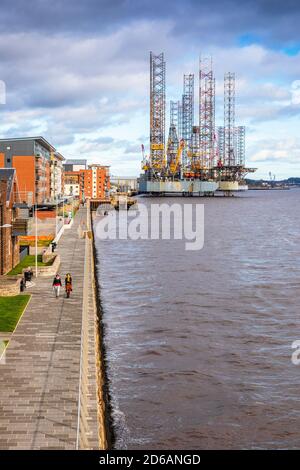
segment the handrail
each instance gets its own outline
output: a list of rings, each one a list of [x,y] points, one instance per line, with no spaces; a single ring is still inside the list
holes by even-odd
[[[85,250],[84,273],[83,291],[82,314],[81,337],[80,365],[79,391],[78,402],[77,432],[76,445],[76,450],[82,449],[82,443],[86,449],[87,442],[82,431],[82,426],[86,429],[86,424],[87,418],[84,412],[84,403],[85,385],[87,372],[86,367],[86,353],[87,329],[88,299],[88,258],[89,254],[88,245],[88,239],[86,236],[85,241]]]
[[[78,397],[77,431],[76,440],[76,450],[83,449],[106,449],[106,438],[104,426],[104,406],[102,398],[102,383],[101,364],[99,359],[98,328],[97,323],[98,319],[97,314],[97,308],[95,300],[95,289],[93,265],[93,253],[92,238],[90,237],[91,229],[90,207],[88,202],[87,209],[87,216],[85,236],[85,253],[84,268],[83,291],[82,316],[80,358],[80,371]]]

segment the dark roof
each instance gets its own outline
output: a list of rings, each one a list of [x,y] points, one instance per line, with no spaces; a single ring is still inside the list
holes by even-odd
[[[31,137],[11,138],[2,138],[1,137],[0,142],[5,142],[24,141],[37,141],[38,143],[46,148],[50,151],[54,151],[56,150],[55,147],[50,144],[46,139],[41,136],[37,136],[35,137]]]
[[[67,159],[64,164],[65,165],[85,165],[87,164],[87,160],[85,159]]]
[[[6,181],[7,183],[7,195],[6,200],[7,202],[10,201],[11,195],[13,188],[14,176],[15,178],[16,170],[13,168],[0,168],[0,181]]]

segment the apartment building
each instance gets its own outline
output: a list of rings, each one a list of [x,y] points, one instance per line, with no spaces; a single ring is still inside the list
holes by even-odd
[[[73,196],[77,198],[82,200],[82,190],[81,179],[82,177],[79,171],[64,171],[64,195],[67,196]]]
[[[49,202],[62,194],[63,170],[62,162],[63,158],[47,140],[40,136],[38,137],[0,139],[0,168],[15,168],[18,182],[21,200],[29,204],[41,204],[45,202]]]
[[[97,164],[86,165],[86,160],[67,160],[64,165],[64,188],[66,196],[75,196],[82,200],[87,198],[92,199],[104,199],[109,196],[110,182],[109,167]]]
[[[84,198],[83,189],[83,174],[82,172],[86,170],[87,166],[87,160],[83,159],[68,159],[63,163],[64,171],[64,196],[73,196],[81,200],[85,199]]]
[[[64,178],[63,173],[64,169],[63,167],[64,157],[58,152],[52,152],[50,158],[50,196],[51,200],[56,200],[61,198],[64,194]]]
[[[88,168],[84,173],[83,189],[85,198],[98,199],[104,199],[109,196],[110,184],[109,166],[105,166],[98,164],[90,164]]]
[[[67,159],[63,165],[64,167],[64,171],[67,172],[78,172],[87,168],[87,160],[85,159]]]

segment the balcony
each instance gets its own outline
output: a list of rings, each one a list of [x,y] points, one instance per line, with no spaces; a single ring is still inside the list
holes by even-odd
[[[46,193],[46,188],[43,186],[36,186],[36,194]]]
[[[24,236],[28,235],[28,219],[22,219],[21,218],[14,220],[12,223],[12,236]]]
[[[36,177],[36,181],[44,182],[46,179],[46,177],[41,175],[37,175]]]

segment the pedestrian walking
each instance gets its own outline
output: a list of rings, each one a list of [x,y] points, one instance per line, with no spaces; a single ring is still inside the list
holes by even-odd
[[[65,277],[65,285],[66,297],[69,298],[72,291],[72,277],[70,273],[67,273]]]
[[[33,271],[31,267],[28,267],[29,279],[30,283],[31,282],[33,275]]]
[[[24,275],[24,279],[25,285],[26,287],[26,284],[31,282],[32,277],[33,273],[30,267],[29,267],[25,270]]]
[[[56,274],[53,281],[53,291],[54,289],[55,297],[57,298],[59,297],[60,289],[62,285],[61,279],[59,275],[60,274]]]
[[[20,282],[20,292],[24,292],[25,288],[26,288],[26,284],[24,278],[22,278]]]

